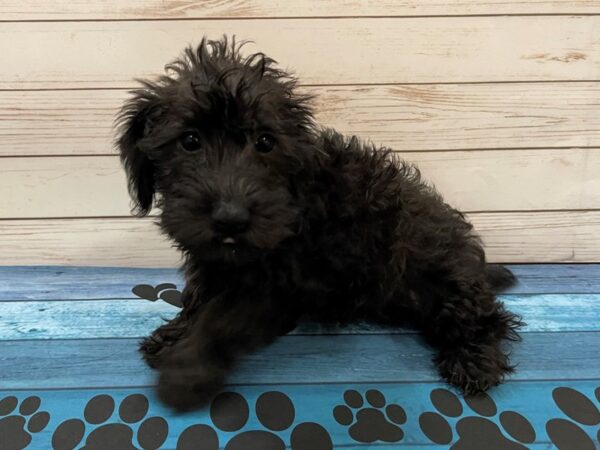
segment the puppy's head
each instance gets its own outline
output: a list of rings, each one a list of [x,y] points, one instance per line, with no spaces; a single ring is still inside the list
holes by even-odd
[[[295,81],[282,71],[273,66],[274,61],[259,53],[244,58],[240,54],[240,46],[224,38],[219,41],[203,41],[196,49],[188,48],[182,58],[167,66],[167,73],[155,82],[142,81],[143,88],[135,91],[119,115],[120,131],[117,143],[128,176],[130,192],[140,215],[148,214],[154,203],[161,209],[161,227],[184,250],[206,259],[236,261],[255,257],[276,247],[296,232],[299,224],[300,208],[297,189],[298,181],[314,162],[316,151],[313,144],[312,112],[307,104],[308,97],[295,94]]]

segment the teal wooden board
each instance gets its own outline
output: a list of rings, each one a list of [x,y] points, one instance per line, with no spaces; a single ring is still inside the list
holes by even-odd
[[[469,450],[530,449],[588,450],[598,447],[600,424],[600,265],[512,265],[521,282],[501,297],[510,309],[522,315],[527,323],[523,342],[514,346],[513,357],[519,370],[508,382],[490,392],[498,411],[485,418],[485,404],[470,408],[463,399],[457,400],[439,381],[430,359],[432,352],[413,331],[385,329],[362,324],[341,328],[304,324],[272,346],[245,357],[231,374],[228,389],[242,396],[250,415],[241,428],[229,432],[207,408],[184,415],[173,414],[157,401],[152,390],[156,375],[142,363],[136,350],[138,340],[178,310],[163,300],[147,301],[131,293],[135,285],[170,283],[182,288],[180,275],[173,269],[34,267],[0,267],[0,448],[50,449],[59,425],[69,419],[82,420],[83,430],[79,447],[117,449],[138,447],[151,448],[168,426],[161,449],[183,450],[185,441],[196,432],[210,433],[194,443],[201,450],[266,450],[287,448],[294,450],[324,450],[328,441],[314,441],[314,435],[329,440],[336,449],[418,449],[449,448]],[[268,426],[286,416],[285,395],[293,402],[293,423],[280,429],[267,431]],[[116,402],[114,414],[96,425],[101,407],[107,399]],[[362,407],[344,409],[345,394],[351,404],[354,390],[367,399]],[[380,392],[391,409],[368,406],[369,399],[377,404]],[[443,446],[434,444],[446,431],[451,435]],[[535,431],[535,441],[527,441],[527,423]],[[262,396],[271,391],[265,398],[280,399],[260,406]],[[463,411],[457,418],[451,414],[458,403]],[[365,442],[375,434],[388,439]],[[86,424],[82,414],[87,404],[88,412]],[[150,410],[142,412],[147,398]],[[119,417],[119,405],[124,412],[124,420]],[[15,411],[9,411],[15,396]],[[235,418],[235,410],[224,415]],[[230,393],[225,398],[240,399]],[[407,415],[404,421],[398,407]],[[185,432],[192,425],[203,425]]]
[[[376,448],[382,450],[394,448],[427,448],[436,442],[446,442],[445,447],[458,443],[467,449],[483,449],[510,448],[511,442],[525,444],[527,448],[549,448],[554,437],[553,421],[568,421],[593,443],[600,423],[600,388],[597,382],[575,381],[566,384],[561,382],[512,382],[495,391],[490,397],[464,400],[441,384],[364,384],[237,386],[224,390],[211,405],[186,414],[175,414],[159,403],[150,389],[69,390],[0,391],[0,399],[14,396],[19,404],[32,395],[39,399],[39,405],[24,415],[15,411],[11,414],[28,419],[43,411],[49,414],[47,425],[33,436],[31,448],[49,448],[53,443],[58,449],[67,438],[65,421],[80,419],[84,429],[81,442],[94,439],[92,432],[99,428],[119,430],[115,425],[131,430],[135,446],[151,432],[159,439],[160,448],[182,448],[185,441],[185,430],[196,425],[213,431],[222,449],[243,434],[260,430],[278,437],[289,447],[290,442],[298,443],[291,437],[303,433],[307,423],[318,424],[323,433],[323,439],[312,436],[311,446],[293,445],[291,450],[327,450],[327,441],[337,448]],[[587,416],[576,411],[591,407],[595,409]],[[113,449],[126,448],[125,442],[118,442],[113,442]],[[241,450],[266,449],[252,446]],[[123,439],[132,439],[125,434]]]
[[[182,279],[179,273],[175,268],[165,269],[151,269],[96,267],[33,266],[15,266],[13,267],[0,267],[0,300],[45,300],[135,298],[131,291],[133,286],[144,283],[153,285],[169,282],[174,283],[181,289]]]
[[[130,289],[137,284],[148,284],[155,285],[168,282],[176,284],[181,290],[182,280],[177,270],[173,269],[100,268],[92,267],[28,266],[0,267],[0,300],[43,300],[135,298]],[[507,292],[520,294],[537,293],[600,293],[600,264],[572,265],[525,265],[509,265],[519,279],[519,283]]]
[[[229,378],[229,382],[236,384],[363,382],[435,382],[438,378],[431,362],[432,351],[416,335],[316,335],[312,336],[284,336],[267,348],[245,356]],[[153,373],[145,367],[137,352],[137,339],[94,339],[90,340],[0,341],[0,353],[3,365],[1,386],[14,389],[20,388],[109,387],[148,386],[154,383]],[[565,333],[527,333],[522,343],[514,347],[513,361],[518,364],[518,370],[512,379],[520,380],[575,379],[600,379],[600,332],[569,332]]]
[[[179,308],[160,300],[153,302],[140,299],[113,299],[111,300],[89,300],[0,302],[0,340],[33,339],[75,339],[123,337],[127,338],[142,337],[147,335],[178,312]],[[600,331],[600,294],[517,294],[500,296],[511,311],[521,315],[527,324],[522,332],[557,331]],[[324,327],[317,324],[304,324],[292,334],[365,334],[414,333],[414,331],[382,328],[365,324],[353,325],[346,327]]]
[[[600,264],[519,264],[519,265],[507,265],[517,275],[518,283],[513,287],[506,291],[508,293],[600,293]]]

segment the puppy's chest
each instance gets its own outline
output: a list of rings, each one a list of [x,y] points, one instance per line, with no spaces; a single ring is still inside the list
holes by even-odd
[[[353,309],[355,304],[363,302],[365,298],[379,297],[378,290],[381,285],[380,281],[381,269],[380,264],[367,264],[362,256],[343,248],[324,248],[320,251],[306,254],[301,258],[288,265],[287,275],[281,278],[283,282],[278,289],[282,295],[297,297],[293,300],[299,302],[312,313],[320,311],[324,313],[333,309],[340,311]]]

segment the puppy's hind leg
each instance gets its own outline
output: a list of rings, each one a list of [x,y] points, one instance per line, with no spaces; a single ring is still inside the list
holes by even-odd
[[[466,394],[475,394],[486,390],[500,383],[508,373],[513,372],[514,368],[510,363],[507,351],[503,348],[507,341],[519,340],[516,330],[521,326],[520,318],[506,310],[501,302],[497,301],[487,282],[477,279],[445,280],[441,283],[445,288],[436,291],[427,315],[421,323],[425,337],[438,351],[434,360],[441,376],[451,384],[459,388]]]

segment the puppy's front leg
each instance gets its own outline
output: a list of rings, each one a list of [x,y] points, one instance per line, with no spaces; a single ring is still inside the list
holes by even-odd
[[[195,407],[207,402],[223,384],[227,371],[241,354],[270,343],[278,336],[289,321],[285,320],[285,313],[277,308],[275,304],[267,301],[263,298],[254,298],[245,295],[242,299],[224,297],[212,299],[199,308],[191,326],[191,330],[178,340],[164,355],[161,364],[158,391],[159,397],[166,403],[177,409],[184,410]]]

